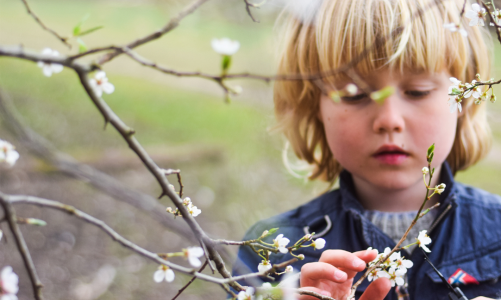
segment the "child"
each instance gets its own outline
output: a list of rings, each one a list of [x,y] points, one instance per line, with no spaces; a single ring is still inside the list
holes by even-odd
[[[470,83],[478,73],[483,81],[489,79],[488,49],[479,27],[468,27],[468,20],[459,19],[463,1],[401,0],[326,0],[305,2],[318,3],[312,15],[293,13],[284,19],[284,47],[280,55],[279,74],[316,74],[336,69],[356,60],[352,68],[321,80],[277,81],[275,85],[275,110],[279,128],[285,134],[298,158],[314,167],[309,179],[322,179],[332,184],[339,178],[339,187],[296,209],[257,223],[247,233],[243,240],[254,239],[270,228],[279,227],[279,232],[294,243],[307,233],[315,232],[327,242],[324,249],[303,248],[299,250],[306,258],[291,265],[301,271],[300,286],[341,300],[347,298],[352,284],[362,275],[367,263],[376,257],[375,251],[362,251],[370,247],[382,251],[387,247],[393,248],[407,228],[424,200],[425,192],[422,169],[426,164],[427,147],[435,143],[435,152],[432,166],[436,169],[431,186],[446,183],[445,192],[432,198],[427,207],[440,201],[440,206],[420,219],[403,245],[414,243],[419,231],[426,230],[431,238],[429,258],[450,282],[456,282],[469,299],[479,296],[501,297],[501,197],[454,182],[454,174],[474,164],[487,154],[490,143],[490,132],[486,121],[485,104],[475,105],[473,98],[463,99],[461,113],[453,103],[448,104],[451,76]],[[381,279],[371,285],[366,281],[357,288],[357,298],[366,290],[365,299],[394,299],[408,295],[412,299],[447,299],[449,290],[425,260],[421,249],[408,249],[400,252],[414,264],[407,272],[404,285],[390,291],[390,281]],[[247,247],[241,247],[234,272],[241,274],[245,269],[255,272],[262,259]],[[367,90],[375,91],[391,86],[395,91],[380,104],[368,97]],[[443,24],[460,24],[467,32],[467,36],[444,29]],[[290,260],[291,254],[270,255],[272,264]],[[338,100],[333,100],[329,91],[340,91]]]

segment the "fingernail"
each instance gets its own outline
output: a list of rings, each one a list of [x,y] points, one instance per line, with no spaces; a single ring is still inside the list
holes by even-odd
[[[330,297],[331,297],[331,293],[327,291],[321,291],[320,294]]]
[[[362,260],[358,258],[355,258],[353,261],[353,267],[357,268],[362,266],[363,264],[365,267],[365,262]]]
[[[344,272],[337,270],[336,270],[334,274],[335,279],[340,280],[344,278],[346,274]]]

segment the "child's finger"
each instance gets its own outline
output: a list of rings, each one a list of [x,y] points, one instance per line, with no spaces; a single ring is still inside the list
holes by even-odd
[[[360,300],[383,300],[391,289],[391,284],[389,279],[385,278],[379,278],[370,284],[367,288],[363,294],[359,299]]]
[[[342,283],[346,281],[348,277],[346,273],[331,265],[326,263],[320,262],[313,263],[308,263],[304,265],[301,269],[301,277],[300,281],[302,286],[317,286],[319,280],[326,280],[335,282]]]
[[[347,271],[352,271],[359,272],[365,269],[367,263],[362,259],[358,257],[359,255],[364,256],[364,253],[360,252],[361,253],[352,253],[347,251],[341,250],[327,250],[322,253],[319,261],[322,262],[327,263]]]
[[[327,263],[333,265],[346,272],[349,279],[353,278],[357,273],[362,271],[366,268],[366,264],[376,258],[377,254],[377,250],[365,250],[352,253],[347,251],[341,250],[327,250],[323,252],[321,257],[319,261]]]
[[[302,287],[301,290],[305,290],[315,292],[322,295],[326,296],[331,297],[331,293],[327,291],[314,287]],[[297,299],[300,300],[318,300],[318,298],[312,296],[306,295],[297,295]]]

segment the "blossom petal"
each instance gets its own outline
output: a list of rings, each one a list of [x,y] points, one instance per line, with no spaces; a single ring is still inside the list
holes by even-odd
[[[168,282],[172,282],[174,280],[175,276],[175,274],[173,270],[171,269],[167,269],[165,272],[165,280]]]
[[[43,67],[43,74],[48,77],[51,77],[52,73],[52,69],[50,65],[46,64]]]
[[[64,65],[58,64],[51,64],[52,71],[55,73],[58,73],[62,71],[64,67],[62,66]]]
[[[158,283],[163,281],[165,277],[165,273],[166,274],[162,269],[160,269],[156,271],[153,276],[154,281]]]
[[[113,93],[115,89],[114,85],[108,82],[104,83],[103,83],[101,87],[104,92],[108,94],[109,94]]]
[[[198,267],[201,266],[202,263],[201,262],[197,257],[189,257],[188,259],[190,264],[194,267]]]

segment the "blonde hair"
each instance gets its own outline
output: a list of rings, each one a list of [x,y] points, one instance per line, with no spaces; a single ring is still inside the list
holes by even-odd
[[[446,69],[453,76],[464,82],[470,82],[478,72],[483,80],[489,79],[489,48],[480,29],[460,22],[460,16],[463,0],[441,2],[429,0],[309,0],[316,5],[315,15],[306,17],[285,11],[281,14],[283,44],[279,53],[278,74],[314,74],[335,70],[355,60],[354,69],[362,76],[380,68],[387,67],[393,70],[415,70],[427,72],[440,72]],[[321,179],[334,184],[342,168],[330,151],[322,124],[318,117],[319,103],[321,91],[318,85],[309,80],[283,80],[275,82],[274,91],[275,114],[278,122],[276,128],[285,135],[297,157],[313,167],[308,179]],[[476,163],[487,154],[491,143],[490,129],[487,123],[485,105],[474,105],[471,98],[462,101],[463,113],[459,118],[454,144],[447,159],[454,174]],[[469,33],[466,38],[443,28],[443,24],[452,22],[460,24]],[[339,74],[321,79],[330,84],[344,74]]]

